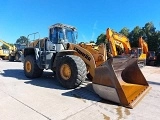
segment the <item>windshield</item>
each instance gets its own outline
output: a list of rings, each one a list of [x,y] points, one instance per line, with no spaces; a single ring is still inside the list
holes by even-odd
[[[63,42],[68,43],[76,43],[75,39],[75,35],[76,31],[70,28],[59,28],[55,27],[54,29],[50,29],[50,40],[55,44]]]
[[[67,29],[65,30],[66,38],[66,42],[73,43],[77,42],[75,40],[75,31],[74,31],[71,29]]]
[[[142,49],[138,48],[132,48],[131,53],[133,55],[136,57],[139,57],[142,53]]]
[[[59,37],[58,35],[59,40],[64,40],[64,34],[62,29],[59,29]]]

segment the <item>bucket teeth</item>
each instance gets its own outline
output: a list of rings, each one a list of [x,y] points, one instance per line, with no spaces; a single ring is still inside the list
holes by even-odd
[[[122,58],[124,57],[120,58],[115,58],[107,60],[104,64],[100,66],[95,69],[95,75],[93,79],[93,87],[95,91],[99,96],[103,98],[120,104],[123,106],[127,106],[131,108],[133,108],[138,102],[147,92],[150,88],[137,63],[137,59],[136,58],[128,57]]]

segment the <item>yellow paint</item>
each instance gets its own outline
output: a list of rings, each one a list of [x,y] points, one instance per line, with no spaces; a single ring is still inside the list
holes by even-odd
[[[63,64],[60,69],[60,72],[61,76],[64,80],[68,80],[71,76],[71,70],[68,64]]]
[[[26,64],[25,67],[27,68],[25,68],[28,73],[31,72],[32,67],[30,61],[28,61],[24,64]]]

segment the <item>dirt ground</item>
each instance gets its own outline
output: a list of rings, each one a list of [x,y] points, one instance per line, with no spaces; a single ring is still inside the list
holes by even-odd
[[[135,108],[131,109],[123,107],[111,102],[102,99],[93,91],[91,82],[85,81],[79,88],[75,89],[68,90],[62,87],[59,83],[54,75],[51,71],[45,71],[41,78],[33,79],[26,78],[23,71],[23,64],[19,62],[10,62],[1,60],[0,63],[0,120],[125,120],[123,119],[130,120],[158,120],[160,112],[160,103],[159,105],[160,97],[160,67],[145,66],[145,67],[141,69],[143,73],[149,84],[153,88],[146,95],[139,103]]]

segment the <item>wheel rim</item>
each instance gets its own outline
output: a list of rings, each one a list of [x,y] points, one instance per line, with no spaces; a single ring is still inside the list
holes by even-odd
[[[29,72],[31,71],[31,63],[28,61],[27,60],[25,67],[26,67],[26,71]]]
[[[64,64],[63,64],[60,69],[60,72],[61,76],[64,80],[68,80],[71,76],[71,70],[69,66],[70,65]]]

